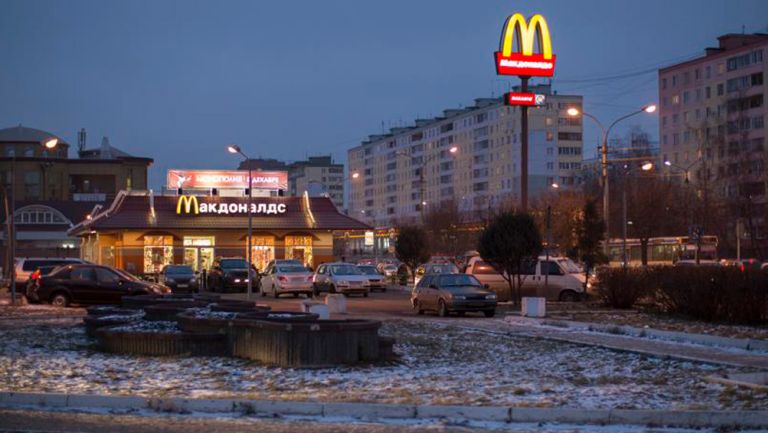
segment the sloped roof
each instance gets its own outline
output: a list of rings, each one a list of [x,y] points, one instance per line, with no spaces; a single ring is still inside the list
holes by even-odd
[[[70,234],[80,234],[91,230],[100,231],[133,229],[137,230],[174,229],[247,229],[247,214],[236,214],[202,213],[198,214],[176,213],[179,198],[175,196],[154,196],[154,217],[150,208],[150,197],[146,195],[134,195],[120,194],[112,205],[91,219],[82,222],[70,230]],[[285,205],[285,212],[280,214],[254,214],[252,220],[254,230],[361,230],[370,229],[370,226],[339,212],[328,197],[315,197],[306,199],[302,197],[253,197],[253,204]],[[199,203],[214,204],[218,206],[222,204],[246,204],[247,198],[238,197],[198,196]]]
[[[42,143],[56,137],[60,143],[67,143],[56,135],[49,132],[33,128],[30,128],[19,125],[13,127],[0,129],[0,142],[7,142],[11,143],[18,142],[37,142]]]

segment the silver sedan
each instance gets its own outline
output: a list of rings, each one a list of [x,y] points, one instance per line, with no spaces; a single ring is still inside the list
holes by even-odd
[[[313,278],[314,274],[305,267],[297,264],[289,263],[291,264],[271,264],[261,275],[259,283],[259,291],[263,297],[270,293],[276,298],[283,294],[291,294],[295,297],[302,293],[311,298],[313,290]]]

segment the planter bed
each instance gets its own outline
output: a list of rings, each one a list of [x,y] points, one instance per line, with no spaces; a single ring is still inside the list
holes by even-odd
[[[148,306],[162,303],[181,302],[202,302],[206,303],[214,302],[210,300],[198,299],[190,294],[173,294],[171,295],[149,295],[127,296],[123,296],[121,300],[121,304],[123,308],[139,309]]]
[[[200,308],[209,305],[205,302],[201,301],[192,301],[188,302],[169,302],[150,305],[143,308],[146,314],[145,319],[149,321],[175,321],[178,314],[190,308]]]
[[[379,360],[379,343],[378,330],[381,325],[379,321],[365,320],[295,321],[261,320],[253,320],[239,318],[232,320],[231,335],[233,356],[255,360],[270,365],[290,368],[297,367],[325,367],[375,361]]]
[[[231,300],[223,300],[210,304],[210,311],[231,312],[264,312],[272,310],[270,306],[261,304],[256,304],[255,302]]]
[[[98,306],[92,306],[86,308],[87,315],[91,317],[95,317],[112,315],[127,314],[132,314],[136,313],[136,309],[129,309],[111,305],[100,305]]]
[[[219,334],[193,334],[182,332],[177,326],[175,322],[146,322],[142,321],[118,326],[101,328],[96,331],[96,336],[100,347],[107,352],[122,354],[159,356],[191,355],[196,356],[227,356],[227,338]]]
[[[83,318],[83,323],[85,324],[86,334],[90,337],[94,337],[98,329],[103,327],[127,324],[139,321],[143,318],[144,314],[143,312],[135,310],[121,310],[125,312],[110,315],[94,316],[87,316]]]
[[[185,332],[200,333],[211,333],[228,334],[231,322],[235,319],[246,320],[291,321],[314,321],[318,319],[317,315],[312,313],[292,312],[258,312],[244,313],[215,311],[211,308],[195,308],[179,313],[176,318],[180,328]]]

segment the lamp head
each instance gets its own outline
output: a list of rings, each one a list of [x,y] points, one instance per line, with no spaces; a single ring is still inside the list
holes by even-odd
[[[227,148],[228,152],[234,154],[241,153],[241,150],[239,146],[235,144],[231,144],[227,146]]]
[[[567,114],[570,116],[577,116],[581,114],[579,110],[577,108],[573,107],[572,107],[567,110]]]
[[[560,187],[558,183],[552,183],[551,186],[552,188],[557,189]]]
[[[669,160],[665,161],[664,160],[664,165],[669,166],[667,167],[671,166],[672,166],[672,165],[671,161],[667,161]]]
[[[353,172],[355,173],[352,173],[351,177],[352,179],[356,179],[359,178],[359,173],[357,172]]]
[[[49,140],[48,140],[44,143],[44,147],[45,147],[48,149],[52,149],[56,147],[58,143],[58,139],[57,138],[53,138]]]
[[[651,162],[645,162],[641,167],[642,170],[645,171],[649,171],[653,169],[653,163]]]
[[[456,146],[454,146],[450,148],[449,151],[452,154],[454,154],[458,152],[458,147]]]
[[[650,113],[654,113],[656,111],[657,107],[655,104],[651,104],[644,107],[643,106],[643,111],[650,114]]]

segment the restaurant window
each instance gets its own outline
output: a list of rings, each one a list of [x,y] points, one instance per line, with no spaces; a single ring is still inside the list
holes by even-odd
[[[311,265],[313,257],[313,241],[312,236],[304,235],[297,235],[293,236],[285,236],[285,259],[294,259],[298,260],[306,265]]]
[[[165,265],[171,264],[173,259],[173,236],[144,236],[144,273],[150,274],[153,273],[159,273]]]
[[[269,262],[275,258],[275,238],[272,236],[251,236],[251,257],[252,265],[258,270],[263,271],[267,266]]]

